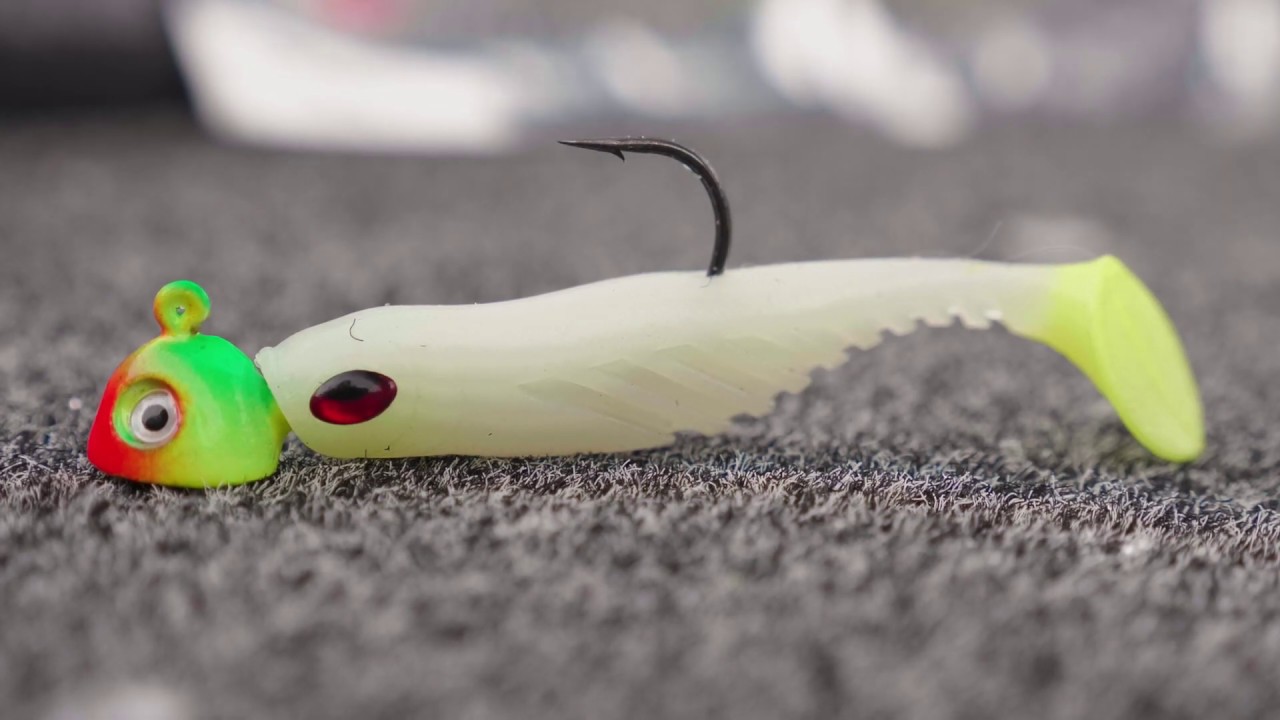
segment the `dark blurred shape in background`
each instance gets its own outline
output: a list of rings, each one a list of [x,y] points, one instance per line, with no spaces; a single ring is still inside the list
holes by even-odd
[[[181,81],[164,32],[159,0],[6,0],[0,3],[0,107],[7,110],[126,103],[180,97]]]
[[[483,152],[501,150],[543,132],[571,125],[649,126],[658,121],[716,121],[801,112],[832,114],[903,144],[920,147],[951,146],[979,127],[1029,118],[1102,123],[1127,118],[1186,120],[1235,139],[1273,135],[1280,115],[1280,0],[987,0],[959,3],[934,0],[708,0],[635,3],[562,0],[173,0],[10,0],[0,6],[0,103],[9,108],[134,101],[180,96],[179,66],[206,126],[226,138],[266,144],[319,148]]]

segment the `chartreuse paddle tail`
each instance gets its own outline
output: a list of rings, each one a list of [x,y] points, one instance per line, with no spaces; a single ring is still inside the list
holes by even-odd
[[[1079,265],[1014,264],[958,259],[865,259],[769,265],[721,272],[728,234],[718,237],[711,272],[662,272],[619,278],[513,301],[462,306],[383,306],[362,311],[304,330],[260,352],[253,363],[230,343],[198,332],[210,309],[207,294],[189,280],[168,284],[155,297],[155,314],[163,333],[128,357],[110,378],[89,437],[88,458],[105,473],[145,482],[194,487],[236,484],[272,475],[289,429],[316,452],[345,459],[448,455],[529,456],[629,451],[666,445],[680,432],[717,433],[738,416],[769,413],[779,393],[803,390],[815,368],[842,365],[850,348],[871,348],[888,332],[901,335],[923,324],[985,328],[998,321],[1012,333],[1050,346],[1078,366],[1108,400],[1136,439],[1159,458],[1183,463],[1197,457],[1205,445],[1199,393],[1176,332],[1154,295],[1117,259],[1108,255]]]

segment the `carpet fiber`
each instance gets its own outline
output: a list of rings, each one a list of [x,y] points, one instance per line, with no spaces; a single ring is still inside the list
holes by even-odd
[[[1280,147],[1229,148],[1180,127],[994,130],[953,151],[911,153],[832,125],[757,126],[680,135],[715,162],[734,206],[738,236],[729,264],[900,254],[1071,261],[1110,251],[1125,259],[1167,304],[1201,380],[1209,432],[1207,455],[1186,467],[1157,462],[1134,442],[1084,378],[1055,353],[998,331],[924,330],[858,354],[762,419],[739,422],[730,433],[639,454],[528,461],[459,458],[376,462],[327,461],[291,441],[276,477],[244,488],[190,493],[102,478],[82,452],[104,379],[124,356],[156,333],[149,302],[165,281],[189,276],[213,295],[207,328],[251,353],[310,325],[374,304],[496,301],[632,272],[703,267],[710,249],[710,217],[699,185],[670,160],[636,157],[625,163],[547,143],[516,157],[478,160],[307,156],[229,148],[210,142],[179,113],[149,112],[74,120],[24,119],[0,131],[0,695],[4,718],[434,717],[913,717],[1247,717],[1280,704],[1280,397]]]

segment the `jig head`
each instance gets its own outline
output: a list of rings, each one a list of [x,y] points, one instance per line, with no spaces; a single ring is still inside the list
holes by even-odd
[[[571,141],[570,145],[613,153],[646,152],[675,158],[700,177],[711,201],[718,229],[708,272],[660,272],[613,279],[514,301],[462,306],[389,306],[366,309],[302,331],[248,359],[227,341],[197,333],[208,312],[208,297],[197,285],[183,280],[163,287],[154,304],[163,334],[127,358],[110,379],[89,438],[88,458],[105,473],[153,483],[203,487],[245,482],[274,473],[282,440],[290,430],[317,453],[348,458],[454,455],[530,456],[638,450],[670,444],[678,432],[721,433],[736,416],[767,414],[781,392],[800,392],[809,382],[812,369],[846,363],[848,348],[870,348],[888,331],[901,335],[923,324],[987,328],[996,320],[1012,333],[1049,345],[1077,365],[1106,397],[1134,436],[1155,455],[1171,461],[1190,461],[1203,450],[1204,430],[1198,390],[1174,328],[1152,293],[1114,256],[1067,265],[997,263],[962,259],[890,258],[791,263],[724,271],[731,235],[728,204],[713,169],[693,151],[671,142],[643,139]]]
[[[186,280],[166,284],[155,297],[154,314],[162,334],[137,350],[115,370],[108,382],[88,439],[87,456],[103,473],[146,482],[191,487],[236,484],[262,478],[275,472],[280,450],[289,429],[260,373],[240,350],[222,338],[198,333],[211,308],[204,289]]]

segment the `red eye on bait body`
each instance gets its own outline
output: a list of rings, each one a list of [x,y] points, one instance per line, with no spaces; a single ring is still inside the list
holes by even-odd
[[[369,421],[384,412],[396,398],[397,385],[390,377],[371,371],[357,370],[342,373],[323,383],[310,398],[310,409],[313,416],[324,422],[336,425],[352,425]]]

